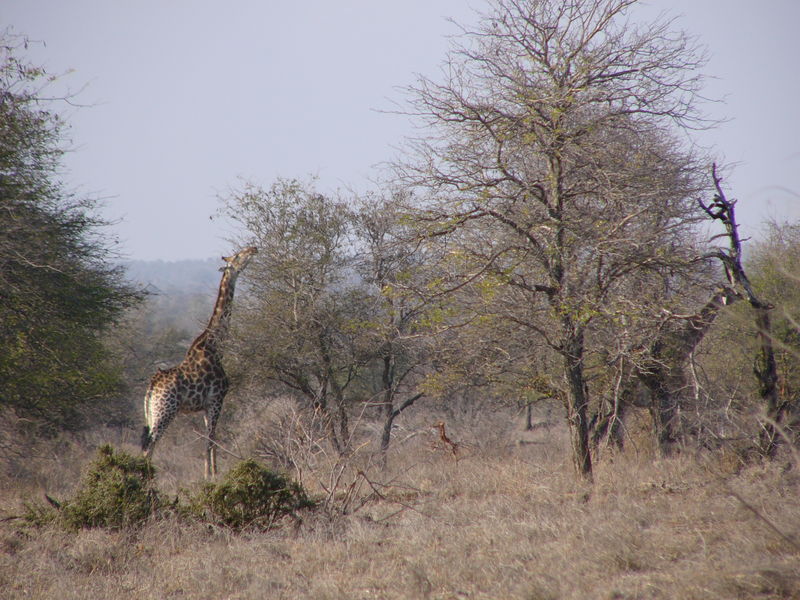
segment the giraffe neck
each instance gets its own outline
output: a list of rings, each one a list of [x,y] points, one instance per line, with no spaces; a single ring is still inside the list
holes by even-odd
[[[718,315],[723,307],[736,299],[725,291],[720,291],[715,294],[698,313],[688,320],[687,324],[686,341],[686,356],[688,357],[700,343]]]
[[[195,340],[190,347],[189,355],[197,351],[220,353],[217,344],[224,336],[229,323],[236,280],[238,274],[233,269],[225,268],[220,283],[218,293],[213,312],[206,328]]]
[[[210,331],[216,334],[224,332],[229,322],[236,280],[236,275],[233,269],[226,268],[223,273],[220,283],[217,297],[212,315],[206,328],[206,331]]]

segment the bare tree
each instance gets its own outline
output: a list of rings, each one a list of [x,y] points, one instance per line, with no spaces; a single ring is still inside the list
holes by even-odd
[[[255,385],[273,382],[303,398],[327,427],[327,436],[337,451],[347,453],[353,432],[350,423],[353,412],[369,417],[377,411],[382,419],[380,449],[385,459],[395,419],[425,395],[418,385],[427,366],[426,337],[418,324],[426,303],[423,298],[402,293],[396,282],[417,280],[425,257],[409,239],[398,208],[398,191],[377,192],[346,200],[317,193],[312,183],[278,180],[269,190],[250,185],[227,200],[226,212],[243,226],[244,239],[253,240],[261,249],[248,278],[250,295],[244,301],[247,327],[239,333],[237,355]]]
[[[639,309],[634,296],[621,293],[631,276],[660,279],[692,262],[691,231],[699,211],[691,199],[703,187],[702,158],[694,155],[675,133],[704,125],[697,103],[704,55],[689,37],[662,21],[635,28],[623,19],[634,0],[494,0],[476,29],[464,29],[449,53],[439,82],[424,77],[408,88],[411,113],[421,122],[427,135],[410,141],[405,160],[396,166],[400,179],[429,195],[422,221],[426,235],[447,237],[453,247],[453,278],[439,287],[457,290],[488,280],[487,307],[516,326],[516,335],[544,341],[560,357],[565,401],[576,470],[591,479],[592,467],[588,441],[587,337],[595,320],[602,316],[611,322]]]

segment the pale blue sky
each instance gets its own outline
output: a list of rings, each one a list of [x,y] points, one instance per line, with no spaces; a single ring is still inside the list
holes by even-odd
[[[319,175],[322,188],[363,187],[376,172],[373,166],[394,156],[393,145],[413,132],[405,118],[380,113],[401,96],[396,88],[411,83],[416,72],[435,77],[446,50],[445,35],[456,32],[445,16],[468,23],[474,18],[465,0],[305,0],[301,2],[164,0],[2,0],[0,25],[47,44],[31,46],[29,57],[56,73],[72,70],[60,83],[80,92],[77,100],[92,107],[68,109],[75,151],[68,156],[69,181],[87,192],[106,198],[105,215],[120,222],[113,228],[130,258],[170,260],[216,256],[230,251],[225,224],[209,218],[219,206],[217,198],[244,177],[267,184],[277,177]],[[800,218],[800,69],[797,64],[800,54],[800,0],[649,0],[633,14],[649,20],[663,10],[680,17],[677,25],[699,36],[711,51],[709,95],[727,98],[726,104],[709,107],[714,115],[732,120],[701,137],[703,143],[715,145],[727,161],[738,164],[728,180],[747,234],[756,234],[763,218]],[[482,0],[470,0],[470,5],[481,8]]]

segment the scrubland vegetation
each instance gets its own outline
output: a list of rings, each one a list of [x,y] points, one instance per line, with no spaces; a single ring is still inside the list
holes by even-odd
[[[670,459],[657,459],[649,436],[635,440],[636,448],[599,461],[593,486],[576,479],[570,466],[565,427],[539,428],[517,446],[509,423],[521,424],[520,414],[496,413],[486,418],[450,415],[448,435],[462,447],[456,460],[447,449],[433,448],[427,422],[443,415],[423,414],[403,428],[423,431],[395,449],[386,471],[369,464],[366,446],[350,459],[340,479],[337,460],[325,455],[293,472],[320,503],[276,523],[273,529],[236,532],[221,525],[186,520],[169,510],[137,527],[117,529],[95,528],[72,532],[56,526],[26,527],[14,520],[2,523],[0,567],[4,597],[13,598],[611,598],[795,598],[800,592],[798,532],[800,472],[792,460],[746,463],[733,450],[686,452]],[[79,468],[94,458],[90,443],[73,441],[58,450],[44,445],[26,461],[31,471],[3,489],[0,507],[5,515],[22,513],[22,502],[42,502],[42,490],[58,499],[70,497],[79,479]],[[165,443],[155,484],[172,498],[201,476],[201,444],[184,425]],[[245,423],[227,421],[228,436],[253,433]],[[136,452],[130,441],[115,439],[120,448]],[[223,473],[238,459],[223,460]],[[98,432],[98,440],[113,436]]]
[[[714,126],[702,113],[704,50],[665,20],[639,27],[625,20],[630,0],[492,0],[475,27],[454,41],[439,80],[422,77],[405,89],[407,114],[421,127],[375,189],[365,194],[320,190],[314,180],[282,178],[265,187],[245,182],[220,200],[220,213],[237,228],[232,245],[258,247],[217,340],[231,383],[218,433],[221,473],[217,481],[201,482],[204,435],[199,416],[179,416],[149,462],[140,455],[141,397],[156,366],[179,362],[210,312],[213,298],[194,289],[142,288],[127,281],[92,199],[77,198],[59,183],[64,124],[43,92],[48,74],[22,60],[26,41],[3,37],[0,106],[0,589],[2,598],[800,598],[799,320],[800,226],[776,221],[760,239],[741,240],[725,167],[691,141],[693,129]]]

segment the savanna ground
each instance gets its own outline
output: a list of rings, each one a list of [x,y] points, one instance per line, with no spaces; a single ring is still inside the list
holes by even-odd
[[[272,531],[236,533],[213,525],[187,522],[167,513],[131,530],[86,529],[73,534],[55,526],[27,527],[12,516],[22,514],[24,502],[43,502],[44,492],[57,499],[70,496],[99,444],[109,442],[136,455],[135,432],[103,430],[40,444],[29,459],[6,457],[0,496],[0,591],[3,598],[282,598],[346,599],[393,598],[510,598],[531,599],[584,598],[800,598],[800,466],[789,452],[774,462],[745,461],[732,449],[683,452],[671,459],[655,459],[643,435],[622,454],[604,455],[597,463],[593,487],[578,481],[573,473],[565,428],[559,424],[526,432],[525,444],[517,444],[519,415],[495,412],[448,419],[448,435],[460,445],[457,460],[447,448],[431,447],[435,438],[426,427],[442,415],[422,414],[399,430],[387,469],[370,460],[370,445],[359,446],[347,465],[337,464],[325,451],[297,453],[295,475],[321,501],[318,507],[282,521]],[[155,455],[159,488],[173,495],[202,478],[201,442],[193,432],[193,418],[180,417]],[[222,418],[230,449],[264,455],[265,434],[276,429],[259,425],[265,417],[240,411]],[[220,456],[222,472],[236,462],[231,456]]]

